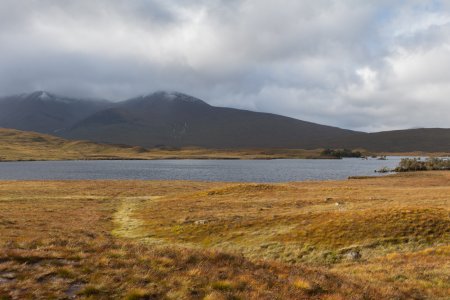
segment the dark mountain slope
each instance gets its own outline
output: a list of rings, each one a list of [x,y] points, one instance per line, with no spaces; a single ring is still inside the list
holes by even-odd
[[[415,151],[436,152],[450,152],[450,129],[438,128],[423,128],[419,129],[399,130],[362,134],[334,139],[334,141],[330,141],[330,144],[335,147],[358,148],[363,148],[371,151],[382,152],[411,152]]]
[[[179,93],[160,92],[117,103],[101,101],[71,99],[57,96],[44,92],[0,98],[0,127],[12,128],[54,134],[62,137],[76,139],[86,139],[98,142],[135,145],[150,147],[162,145],[178,147],[185,146],[196,146],[212,148],[301,148],[305,149],[330,148],[363,148],[371,151],[398,152],[424,151],[431,152],[450,152],[450,129],[415,129],[369,133],[357,132],[303,121],[278,115],[228,108],[212,106],[196,98]]]
[[[211,106],[200,100],[180,93],[172,93],[160,92],[144,97],[136,98],[120,103],[113,108],[98,112],[83,120],[62,135],[70,138],[95,140],[99,142],[118,143],[123,143],[148,147],[160,145],[175,146],[196,146],[218,148],[264,148],[268,147],[311,148],[326,146],[326,141],[335,138],[346,137],[357,133],[353,131],[301,121],[295,119],[272,114]]]
[[[80,100],[57,96],[43,91],[39,91],[29,94],[24,94],[0,98],[0,127],[20,129],[21,130],[31,130],[43,133],[56,133],[61,130],[71,126],[95,112],[109,107],[112,104],[106,101],[90,100]]]

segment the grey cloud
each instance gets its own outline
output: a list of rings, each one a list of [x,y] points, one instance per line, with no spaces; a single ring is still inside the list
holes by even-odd
[[[238,107],[282,114],[306,120],[361,130],[373,130],[431,126],[450,127],[444,112],[449,110],[450,52],[450,1],[387,1],[325,0],[311,1],[237,0],[229,1],[125,0],[71,1],[43,0],[38,1],[4,0],[0,4],[0,94],[4,95],[39,89],[79,97],[102,97],[118,100],[163,89],[181,91],[204,99],[214,105]]]

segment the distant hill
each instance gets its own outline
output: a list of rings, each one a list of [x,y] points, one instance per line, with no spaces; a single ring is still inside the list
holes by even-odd
[[[295,158],[332,158],[330,157],[322,157],[320,149],[314,150],[284,149],[215,149],[193,148],[159,148],[147,149],[137,146],[102,144],[88,141],[76,140],[68,140],[46,134],[10,129],[0,128],[0,161],[46,160],[86,160],[137,159],[141,160],[164,159],[272,159]]]
[[[100,144],[87,141],[76,141],[68,140],[46,134],[22,131],[13,129],[0,128],[0,161],[33,160],[60,160],[83,159],[110,159],[125,158],[129,159],[138,158],[146,150],[139,147],[122,146]]]
[[[43,91],[38,91],[33,93],[17,95],[0,98],[0,127],[24,130],[30,130],[45,133],[56,133],[72,126],[77,122],[97,111],[110,107],[113,104],[107,101],[74,99],[59,96]]]
[[[212,106],[199,99],[180,93],[159,92],[116,103],[96,100],[72,99],[41,91],[29,94],[0,98],[0,127],[12,128],[53,134],[65,138],[106,143],[135,145],[145,147],[185,147],[190,146],[221,149],[276,148],[314,149],[321,148],[359,148],[380,152],[410,152],[414,151],[443,152],[450,152],[450,129],[416,129],[367,133],[343,129],[299,120],[274,114]]]
[[[434,152],[450,152],[450,129],[438,128],[421,128],[419,129],[415,129],[388,131],[362,134],[335,139],[334,141],[330,141],[329,143],[335,147],[344,147],[354,149],[359,148],[363,148],[371,151],[380,152],[386,151],[391,152],[411,152],[415,151]]]

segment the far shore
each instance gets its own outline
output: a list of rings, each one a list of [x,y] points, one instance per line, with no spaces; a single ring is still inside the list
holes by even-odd
[[[55,161],[65,161],[84,160],[88,161],[101,160],[264,160],[287,159],[342,159],[338,157],[322,155],[320,149],[313,150],[293,149],[268,149],[264,150],[254,149],[230,150],[195,148],[185,148],[187,149],[170,150],[152,149],[146,150],[140,153],[136,153],[125,151],[116,155],[106,155],[91,153],[56,153],[52,152],[44,153],[33,153],[33,151],[25,153],[13,153],[13,155],[5,155],[0,152],[0,162]],[[406,157],[449,157],[450,153],[405,152],[397,153],[386,152],[365,154],[364,151],[362,157],[352,157],[355,159],[363,159],[367,158],[374,159],[382,159],[389,156]]]
[[[368,158],[377,158],[387,156],[420,156],[435,157],[450,156],[450,153],[436,152],[377,152],[364,149],[300,149],[278,148],[232,148],[226,149],[222,148],[216,149],[196,147],[184,147],[180,148],[165,146],[150,148],[145,148],[138,146],[105,144],[89,141],[69,140],[45,134],[10,129],[0,128],[0,162],[23,161],[48,161],[71,160],[153,160],[186,159],[206,160],[210,159],[219,160],[259,160],[282,159],[337,159],[345,157]]]

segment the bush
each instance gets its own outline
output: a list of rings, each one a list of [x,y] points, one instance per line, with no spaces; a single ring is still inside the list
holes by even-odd
[[[355,157],[357,158],[362,157],[362,153],[358,151],[353,151],[349,149],[326,149],[321,152],[322,157],[323,156],[326,156],[338,158],[351,157],[349,158]]]
[[[450,159],[433,158],[429,158],[425,160],[414,158],[413,159],[409,158],[405,158],[400,161],[399,165],[395,169],[396,172],[418,171],[435,170],[450,170]]]

